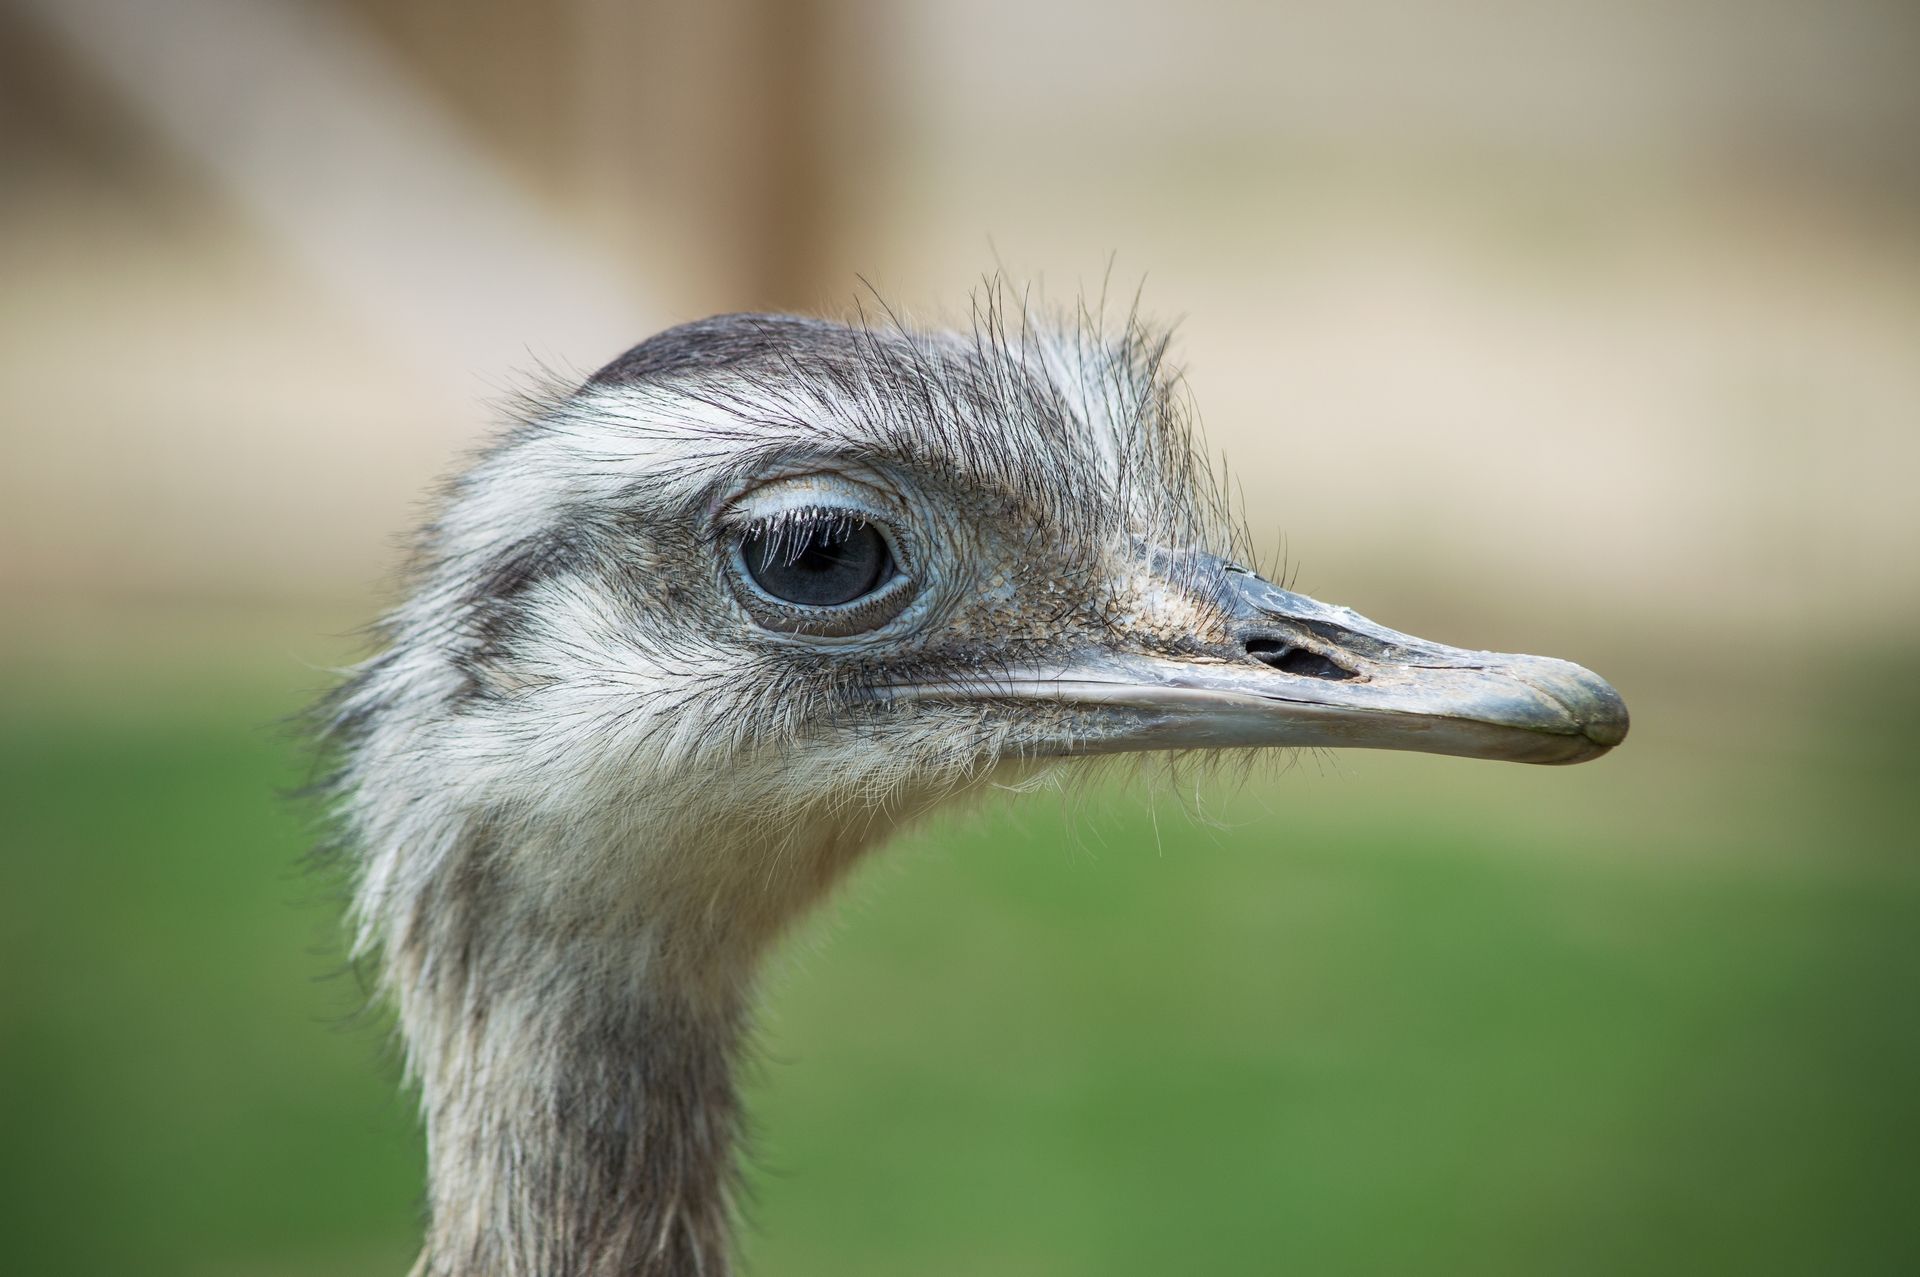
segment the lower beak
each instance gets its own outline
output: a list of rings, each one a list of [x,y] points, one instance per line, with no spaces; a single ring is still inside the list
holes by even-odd
[[[894,699],[1051,702],[1066,709],[1059,734],[1041,752],[1080,755],[1160,750],[1278,747],[1378,748],[1545,764],[1574,763],[1596,758],[1624,739],[1629,718],[1622,697],[1603,679],[1576,664],[1549,658],[1453,648],[1386,629],[1351,611],[1282,589],[1243,569],[1222,564],[1212,582],[1232,620],[1232,641],[1191,657],[1093,650],[1057,664],[1001,671],[989,677],[892,689]]]

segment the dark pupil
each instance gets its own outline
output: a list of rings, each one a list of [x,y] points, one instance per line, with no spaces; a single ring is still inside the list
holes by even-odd
[[[826,607],[847,604],[873,591],[892,575],[892,557],[884,539],[870,524],[849,520],[814,522],[750,533],[743,543],[743,556],[748,572],[761,589],[780,600],[805,606]]]

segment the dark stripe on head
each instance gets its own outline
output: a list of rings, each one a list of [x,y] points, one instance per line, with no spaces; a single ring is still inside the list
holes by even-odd
[[[466,642],[457,651],[452,661],[465,678],[456,699],[464,701],[486,694],[488,683],[486,675],[506,658],[526,630],[524,596],[535,583],[565,573],[583,571],[593,561],[592,530],[581,521],[569,520],[536,536],[517,541],[490,562],[461,601],[457,615],[463,617]]]
[[[852,358],[859,334],[841,325],[822,320],[782,314],[739,313],[712,317],[666,330],[634,346],[590,377],[588,386],[620,386],[709,371],[779,363],[797,356]]]

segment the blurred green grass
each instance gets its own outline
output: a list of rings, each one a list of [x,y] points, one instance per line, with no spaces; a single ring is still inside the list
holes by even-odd
[[[870,866],[832,918],[808,929],[770,979],[757,1067],[747,1271],[766,1274],[1555,1273],[1893,1274],[1919,1272],[1920,891],[1910,730],[1920,693],[1875,677],[1905,662],[1858,660],[1859,679],[1802,720],[1721,714],[1760,689],[1635,694],[1636,738],[1592,768],[1526,769],[1384,755],[1313,761],[1242,786],[1206,785],[1208,824],[1105,783],[1065,797],[1042,794],[943,820]],[[276,792],[302,779],[303,760],[272,724],[300,703],[299,675],[197,660],[43,671],[19,661],[0,690],[7,885],[0,897],[0,1201],[7,1272],[336,1275],[406,1271],[417,1225],[421,1153],[384,1033],[341,968],[333,901],[297,868],[310,830]]]

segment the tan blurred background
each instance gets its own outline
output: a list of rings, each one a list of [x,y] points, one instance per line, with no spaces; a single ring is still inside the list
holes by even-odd
[[[1211,440],[1235,462],[1256,528],[1287,539],[1310,588],[1378,599],[1388,587],[1579,617],[1621,639],[1708,639],[1814,612],[1869,629],[1911,622],[1920,593],[1910,482],[1920,455],[1920,11],[1898,1],[1341,5],[1070,3],[615,3],[11,0],[0,8],[0,402],[9,462],[0,473],[0,586],[19,608],[173,600],[364,607],[423,486],[493,421],[490,402],[536,365],[586,371],[659,326],[731,308],[783,307],[846,313],[868,280],[888,301],[925,317],[963,314],[969,288],[996,266],[1064,301],[1106,277],[1180,329]]]
[[[0,0],[0,780],[14,881],[0,896],[0,1191],[32,1271],[325,1275],[403,1269],[413,1243],[419,1147],[372,1034],[325,1034],[355,994],[308,984],[329,962],[333,917],[286,910],[308,827],[271,797],[301,766],[261,725],[299,705],[374,612],[423,492],[499,420],[498,403],[539,370],[581,375],[667,324],[743,307],[964,317],[969,290],[996,269],[1062,303],[1105,286],[1173,322],[1212,445],[1232,460],[1259,541],[1284,548],[1303,589],[1440,640],[1576,658],[1615,678],[1635,710],[1634,738],[1604,764],[1559,773],[1399,758],[1341,759],[1254,794],[1275,807],[1215,836],[1129,808],[1098,871],[1046,820],[915,867],[774,1002],[770,1037],[792,1065],[760,1096],[774,1169],[755,1176],[767,1272],[902,1273],[1269,1271],[1276,1238],[1299,1242],[1311,1273],[1915,1272],[1919,1048],[1913,634],[1920,603],[1920,8],[1905,0],[1458,0],[1430,5],[883,0]]]

